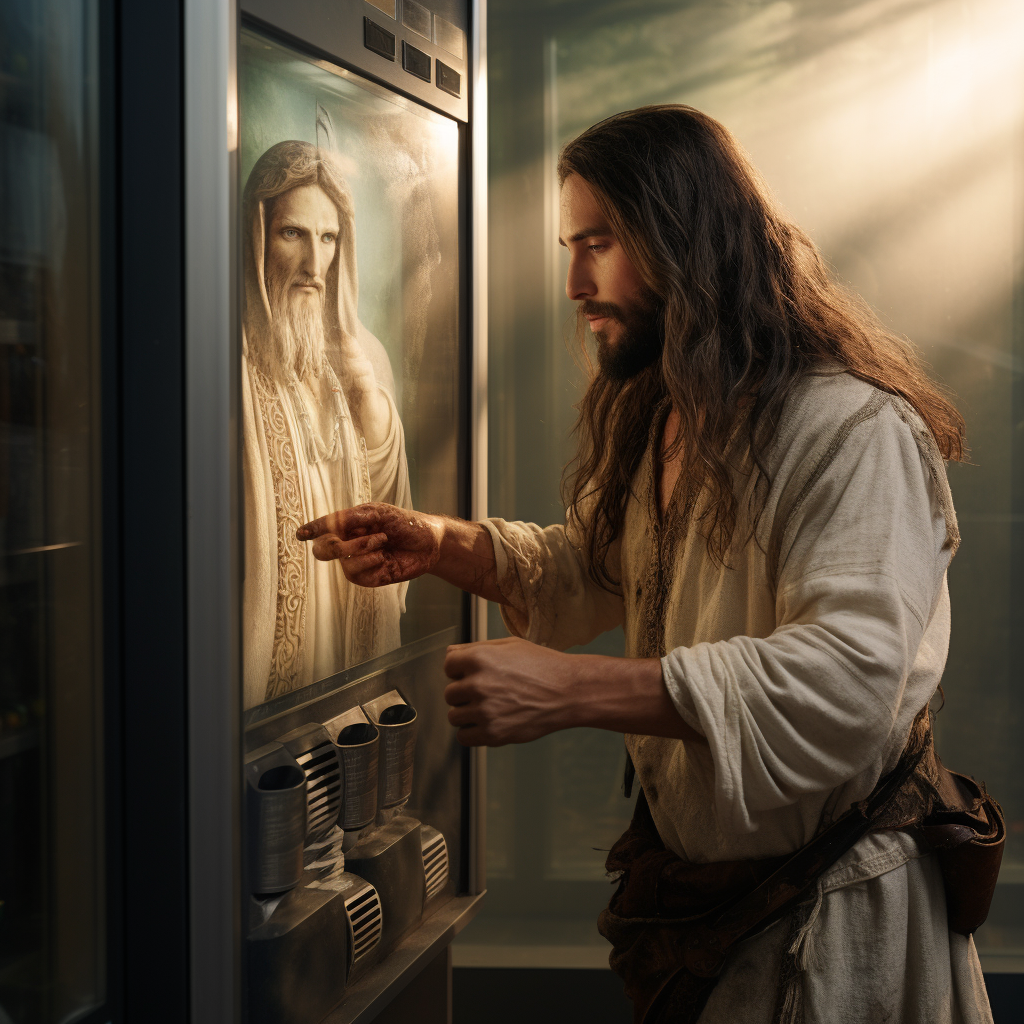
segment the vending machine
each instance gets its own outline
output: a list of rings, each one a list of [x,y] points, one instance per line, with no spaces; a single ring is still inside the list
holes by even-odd
[[[206,852],[193,846],[197,890],[208,877],[210,907],[195,907],[194,928],[208,912],[211,937],[227,918],[222,882],[231,876],[235,930],[231,936],[239,1018],[250,1024],[311,1024],[385,1020],[395,999],[418,991],[417,1019],[444,1022],[450,1013],[450,942],[477,910],[483,893],[481,759],[458,744],[443,698],[446,647],[483,635],[477,602],[432,576],[374,589],[350,583],[339,560],[319,561],[295,533],[304,522],[367,502],[466,517],[483,515],[484,451],[482,4],[459,0],[244,0],[225,30],[229,46],[227,159],[218,163],[198,147],[188,168],[197,196],[207,194],[213,165],[227,169],[231,221],[226,247],[219,252],[199,209],[185,271],[195,279],[196,351],[188,381],[189,419],[207,415],[214,431],[193,427],[191,493],[222,523],[231,558],[202,530],[190,548],[196,586],[194,651],[206,635],[214,653],[233,637],[234,706],[193,678],[192,726],[193,759],[224,756],[201,748],[218,718],[235,737],[236,831],[230,843],[214,796],[192,789],[194,829],[202,818],[225,838]],[[230,344],[213,353],[200,309],[206,294],[210,314],[228,318]],[[186,133],[192,111],[201,116],[205,91],[186,69]],[[224,990],[213,959],[191,965],[196,981]],[[217,44],[199,36],[192,40],[200,79]],[[209,381],[223,380],[232,416],[223,420]],[[230,302],[213,293],[212,277],[227,285]],[[217,429],[228,447],[216,451]]]

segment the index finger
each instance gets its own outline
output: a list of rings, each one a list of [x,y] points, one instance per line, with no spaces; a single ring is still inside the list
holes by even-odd
[[[296,531],[296,537],[301,541],[309,541],[328,534],[333,534],[343,539],[353,530],[362,527],[372,526],[376,520],[375,513],[362,505],[334,512],[300,526]]]

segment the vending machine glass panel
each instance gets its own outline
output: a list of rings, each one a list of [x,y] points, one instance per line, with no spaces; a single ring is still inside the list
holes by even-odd
[[[455,515],[459,509],[459,132],[457,123],[340,68],[312,61],[261,35],[245,31],[239,68],[244,282],[242,402],[245,525],[244,684],[246,708],[301,690],[430,635],[458,627],[464,611],[460,595],[430,578],[371,591],[349,583],[337,562],[318,562],[294,534],[303,522],[371,500]]]
[[[398,946],[467,889],[466,823],[468,760],[446,719],[443,664],[446,645],[467,639],[468,604],[460,592],[431,577],[374,589],[349,582],[338,559],[320,561],[295,532],[303,523],[367,502],[455,515],[466,511],[464,268],[465,124],[341,66],[314,58],[253,27],[243,29],[239,54],[242,326],[240,387],[244,555],[242,618],[244,706],[243,961],[247,1020],[292,1024],[344,1019],[355,987],[387,986],[387,959]]]

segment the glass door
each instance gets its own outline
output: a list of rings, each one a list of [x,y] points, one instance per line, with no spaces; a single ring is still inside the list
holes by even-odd
[[[103,838],[99,561],[98,358],[97,5],[89,0],[13,0],[0,8],[0,652],[0,982],[0,1021],[33,1024],[81,1020],[104,1002],[106,989]]]
[[[430,576],[375,590],[350,584],[337,561],[318,562],[295,529],[314,518],[370,501],[452,515],[465,514],[467,334],[463,315],[464,150],[459,122],[339,66],[311,59],[263,32],[245,29],[238,54],[243,304],[240,385],[244,555],[242,631],[245,768],[243,922],[246,999],[250,1021],[314,1024],[361,986],[378,991],[390,982],[388,957],[396,945],[466,892],[466,816],[469,760],[457,743],[442,701],[444,648],[468,638],[468,604],[462,593]]]

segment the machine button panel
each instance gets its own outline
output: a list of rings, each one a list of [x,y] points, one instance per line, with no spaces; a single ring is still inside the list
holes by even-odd
[[[461,97],[461,76],[457,71],[437,59],[436,83],[438,88],[456,97]]]
[[[430,41],[431,35],[431,11],[414,0],[403,0],[402,11],[402,24]]]
[[[462,30],[446,20],[435,14],[434,19],[434,42],[460,60],[464,58],[464,36]]]
[[[405,70],[426,82],[431,82],[431,59],[428,54],[403,40],[402,45],[402,65]]]
[[[396,0],[367,0],[370,4],[392,19],[396,19]]]
[[[374,22],[369,17],[364,17],[364,46],[379,55],[390,61],[396,61],[396,35]]]

